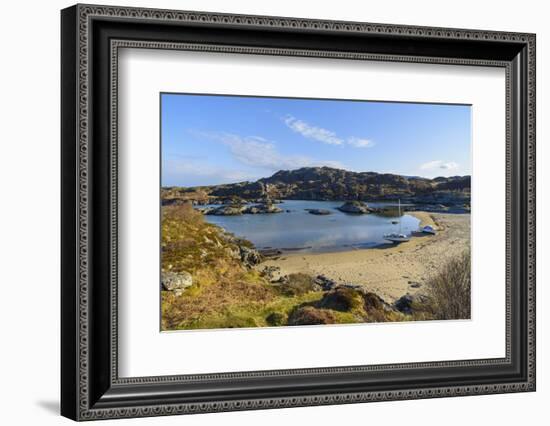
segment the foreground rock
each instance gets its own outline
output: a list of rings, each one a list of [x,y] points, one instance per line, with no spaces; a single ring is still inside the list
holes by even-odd
[[[261,276],[265,277],[270,283],[274,283],[279,281],[282,275],[281,276],[281,271],[280,267],[274,266],[266,266],[260,272]]]
[[[429,303],[430,300],[428,296],[421,294],[417,294],[413,295],[407,294],[398,299],[394,304],[395,309],[405,314],[410,315],[416,310],[425,310],[425,306]]]
[[[182,271],[177,273],[168,271],[162,273],[162,286],[165,291],[171,291],[177,296],[181,295],[185,289],[189,287],[193,284],[193,280],[191,274],[185,271]]]
[[[252,248],[243,245],[239,245],[240,258],[242,262],[246,267],[250,268],[260,263],[263,259],[260,253],[256,250]]]
[[[337,283],[333,280],[329,278],[324,275],[317,275],[315,278],[315,282],[323,289],[321,290],[327,291],[331,290],[337,286]]]
[[[339,210],[346,213],[357,214],[366,214],[370,212],[369,208],[364,202],[360,201],[346,201],[342,206],[338,207],[338,211]]]

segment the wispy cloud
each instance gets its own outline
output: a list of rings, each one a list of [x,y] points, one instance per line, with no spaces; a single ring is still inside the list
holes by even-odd
[[[363,138],[353,137],[351,137],[347,139],[347,143],[357,148],[369,148],[375,145],[375,144],[372,140]]]
[[[190,182],[190,185],[199,185],[208,184],[213,181],[220,183],[229,183],[257,179],[261,175],[248,173],[241,170],[236,170],[215,166],[202,160],[192,160],[188,158],[182,158],[178,156],[170,156],[163,160],[163,185],[179,184],[182,182]]]
[[[333,145],[343,145],[347,144],[356,148],[370,148],[376,144],[370,139],[353,136],[347,138],[347,139],[340,137],[333,131],[320,127],[312,125],[291,115],[287,115],[283,120],[287,127],[307,138],[322,142],[323,143]]]
[[[451,161],[447,162],[440,160],[432,160],[434,161],[427,162],[420,165],[420,169],[423,170],[435,170],[439,169],[444,170],[453,170],[458,169],[459,166],[458,163]]]
[[[298,133],[307,138],[319,141],[327,144],[336,145],[342,145],[344,142],[344,140],[336,136],[335,132],[319,127],[311,125],[304,121],[298,119],[292,116],[288,116],[284,118],[284,123],[293,131]]]
[[[283,169],[294,169],[302,167],[322,166],[326,166],[338,168],[344,168],[343,164],[337,161],[316,159],[308,156],[296,155],[285,155],[279,152],[274,142],[258,136],[242,136],[228,133],[210,132],[192,132],[196,135],[200,135],[207,138],[221,142],[228,147],[234,159],[248,166],[275,171]]]

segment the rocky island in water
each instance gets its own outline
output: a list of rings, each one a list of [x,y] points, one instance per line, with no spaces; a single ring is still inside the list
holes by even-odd
[[[267,178],[263,178],[253,182],[243,182],[210,186],[194,187],[170,187],[162,188],[162,205],[170,205],[190,202],[196,205],[220,204],[233,205],[237,204],[283,200],[350,201],[390,201],[395,202],[398,198],[403,203],[421,204],[430,208],[441,209],[450,208],[469,211],[471,176],[438,177],[433,179],[369,172],[355,172],[327,167],[306,167],[295,170],[282,170]]]

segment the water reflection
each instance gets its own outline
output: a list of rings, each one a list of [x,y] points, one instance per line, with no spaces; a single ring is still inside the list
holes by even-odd
[[[311,201],[289,200],[277,205],[286,212],[274,214],[247,214],[239,216],[218,216],[210,215],[204,216],[208,221],[219,226],[236,235],[250,240],[259,249],[271,248],[278,249],[295,249],[299,248],[305,251],[318,251],[343,250],[355,247],[360,248],[371,247],[387,243],[383,238],[384,234],[399,231],[399,225],[391,222],[396,222],[396,217],[382,216],[374,214],[354,215],[343,213],[335,209],[343,202],[325,201]],[[420,221],[414,217],[406,214],[401,217],[402,232],[408,235],[418,230]],[[311,214],[303,209],[326,209],[331,211],[331,215],[315,215]],[[394,204],[384,203],[368,203],[373,207],[386,207]]]

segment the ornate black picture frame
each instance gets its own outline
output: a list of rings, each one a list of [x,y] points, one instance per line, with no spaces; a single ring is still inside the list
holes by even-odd
[[[78,5],[62,10],[62,94],[62,284],[61,292],[62,340],[61,413],[74,420],[86,420],[377,401],[529,391],[535,391],[535,34],[531,34],[284,18],[83,5]],[[117,329],[117,52],[120,47],[191,50],[351,59],[502,67],[506,70],[507,148],[506,182],[507,207],[506,220],[506,352],[505,358],[368,366],[329,366],[325,368],[172,376],[124,378],[118,377]]]

